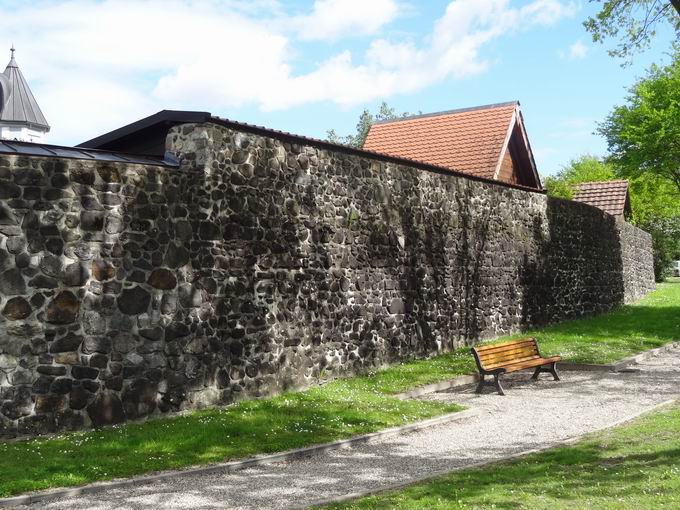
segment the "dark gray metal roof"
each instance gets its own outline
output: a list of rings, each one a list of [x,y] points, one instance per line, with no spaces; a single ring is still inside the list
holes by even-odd
[[[27,124],[32,127],[49,131],[50,127],[18,66],[14,57],[14,48],[12,48],[12,57],[3,74],[5,79],[0,81],[0,122],[4,122],[20,124]]]
[[[161,159],[157,158],[127,154],[116,152],[91,149],[86,149],[16,141],[0,140],[0,155],[5,154],[19,156],[30,156],[53,157],[94,161],[107,161],[111,162],[174,167],[178,167],[178,162],[169,155]]]

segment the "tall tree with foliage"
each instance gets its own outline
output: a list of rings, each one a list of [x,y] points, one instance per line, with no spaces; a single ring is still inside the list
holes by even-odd
[[[605,121],[597,129],[606,138],[610,154],[610,159],[625,177],[636,177],[648,173],[656,174],[674,183],[680,193],[680,50],[674,54],[672,63],[665,67],[652,66],[647,77],[640,80],[630,89],[626,104],[614,108]]]
[[[661,281],[669,275],[672,262],[680,259],[680,194],[673,183],[658,175],[647,173],[630,180],[630,185],[629,189],[631,200],[632,215],[631,222],[651,234],[652,238],[656,281]]]
[[[611,56],[624,58],[626,63],[630,63],[630,58],[633,53],[648,48],[659,26],[665,24],[670,25],[680,39],[680,0],[590,0],[602,4],[600,11],[593,17],[588,18],[584,23],[585,28],[590,32],[594,42],[602,42],[608,39],[618,39],[618,46],[607,51]]]
[[[611,165],[603,162],[596,156],[586,154],[572,160],[565,166],[554,176],[548,176],[543,179],[544,185],[549,195],[568,199],[572,199],[575,185],[580,183],[612,180],[616,178],[615,172]]]
[[[390,107],[386,102],[382,102],[377,113],[375,115],[365,108],[359,118],[356,128],[356,133],[344,136],[338,135],[334,128],[327,130],[327,141],[341,144],[356,148],[362,148],[368,135],[371,126],[376,122],[387,120],[392,120],[412,115],[406,111],[399,115],[397,114],[394,108]]]

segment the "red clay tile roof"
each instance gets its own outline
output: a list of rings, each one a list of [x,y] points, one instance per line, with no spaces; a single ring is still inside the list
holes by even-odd
[[[508,132],[511,120],[518,104],[517,102],[506,103],[425,115],[374,124],[370,130],[363,148],[368,150],[427,163],[479,176],[493,179]]]
[[[614,181],[609,181],[582,183],[575,186],[574,196],[573,200],[594,206],[614,216],[623,218],[628,200],[628,180],[616,180]]]

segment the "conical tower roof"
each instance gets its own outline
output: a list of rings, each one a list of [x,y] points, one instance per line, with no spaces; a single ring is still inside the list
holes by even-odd
[[[9,63],[3,74],[0,77],[0,122],[13,123],[27,125],[34,128],[49,131],[50,128],[27,83],[14,58],[14,49],[12,46],[12,55]]]

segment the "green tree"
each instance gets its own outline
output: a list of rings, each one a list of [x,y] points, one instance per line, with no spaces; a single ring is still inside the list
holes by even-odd
[[[680,259],[680,195],[673,183],[655,174],[647,173],[630,180],[630,192],[632,213],[631,222],[652,235],[655,274],[657,281],[661,281],[670,274],[670,268],[673,261]]]
[[[656,34],[657,26],[664,24],[669,24],[680,38],[680,0],[590,0],[602,4],[598,13],[593,17],[588,18],[584,23],[585,28],[591,33],[594,42],[602,42],[607,39],[618,39],[618,44],[615,48],[607,51],[612,56],[626,59],[624,63],[629,63],[631,55],[636,52],[648,48],[652,39]]]
[[[394,108],[390,107],[386,102],[382,102],[377,113],[374,115],[368,109],[364,109],[359,118],[356,128],[356,133],[344,136],[338,135],[334,128],[327,130],[327,141],[341,144],[356,148],[362,148],[368,135],[371,126],[376,122],[387,120],[391,120],[412,115],[406,111],[399,115],[397,114]]]
[[[665,67],[652,66],[647,77],[640,80],[630,89],[626,104],[614,108],[605,121],[598,128],[598,132],[606,138],[610,154],[609,160],[617,167],[622,175],[629,177],[637,177],[646,173],[656,174],[674,183],[680,193],[680,50],[673,57],[673,62]]]
[[[680,215],[673,217],[661,217],[653,218],[643,224],[638,226],[651,234],[652,238],[653,248],[655,279],[659,282],[672,275],[672,263],[676,260],[680,260]]]
[[[555,176],[548,176],[543,179],[544,185],[549,195],[569,199],[573,199],[574,186],[580,183],[612,180],[616,178],[613,167],[592,155],[586,154],[572,160],[568,165],[563,167]]]

